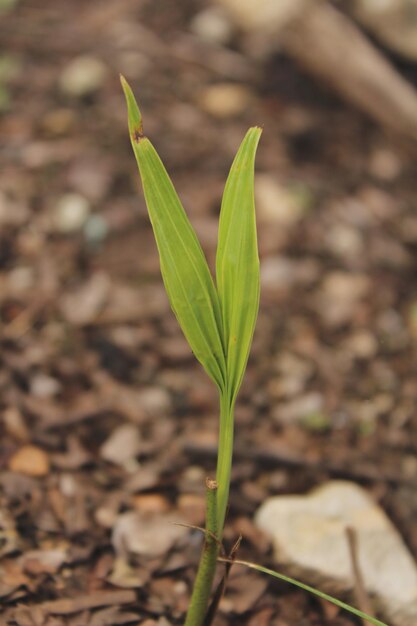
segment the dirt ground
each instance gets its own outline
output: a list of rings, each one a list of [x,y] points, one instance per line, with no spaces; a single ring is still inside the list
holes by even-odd
[[[0,115],[1,156],[0,187],[0,549],[2,624],[24,626],[98,626],[121,624],[181,624],[201,541],[201,532],[172,525],[176,521],[199,526],[204,520],[204,476],[214,474],[217,427],[217,394],[186,345],[165,297],[154,243],[128,138],[119,71],[128,77],[140,101],[146,130],[167,166],[210,261],[214,260],[219,202],[229,166],[246,128],[255,124],[264,127],[257,163],[258,222],[262,273],[261,307],[253,347],[236,414],[236,453],[226,538],[228,547],[242,533],[241,558],[272,566],[271,545],[252,524],[255,510],[270,494],[303,493],[331,478],[349,478],[366,487],[388,514],[417,558],[417,419],[415,411],[417,396],[417,180],[411,150],[311,80],[280,54],[261,65],[245,55],[239,36],[234,35],[228,48],[215,47],[192,33],[193,16],[206,6],[204,1],[116,0],[101,2],[46,0],[41,3],[23,1],[1,19],[0,38],[9,69],[10,102]],[[360,622],[301,592],[236,567],[216,624],[258,626],[346,626]],[[95,90],[77,97],[62,85],[63,71],[79,55],[91,55],[105,63],[108,71]],[[242,84],[234,113],[212,110],[210,94],[217,83]],[[68,227],[68,205],[71,216],[81,213],[80,227]],[[417,72],[407,66],[407,75],[417,84]]]

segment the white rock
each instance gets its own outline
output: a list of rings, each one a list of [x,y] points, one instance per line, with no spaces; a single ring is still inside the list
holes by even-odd
[[[30,393],[39,398],[48,398],[56,395],[61,392],[62,387],[61,383],[56,379],[43,373],[39,372],[32,377],[30,383]]]
[[[160,556],[164,554],[172,547],[174,543],[188,532],[186,528],[177,524],[184,522],[184,519],[170,513],[164,515],[160,513],[156,514],[145,514],[131,511],[122,514],[118,517],[113,530],[112,539],[112,543],[118,556],[125,556],[127,552],[152,557]]]
[[[211,43],[220,44],[226,44],[230,41],[232,34],[232,26],[230,21],[224,11],[219,7],[210,6],[196,14],[192,19],[190,23],[190,29],[195,35]]]
[[[105,460],[122,466],[128,463],[135,457],[139,450],[140,446],[140,438],[137,426],[130,424],[123,424],[115,429],[101,447],[100,451],[101,457]]]
[[[90,209],[90,205],[87,199],[79,194],[73,193],[69,193],[62,196],[57,203],[55,219],[55,225],[58,231],[64,234],[70,234],[79,231],[84,224],[89,214]]]
[[[271,535],[273,541],[276,559],[281,565],[285,564],[291,574],[307,582],[333,590],[339,588],[352,590],[354,583],[345,528],[352,527],[355,531],[357,538],[359,564],[367,591],[374,595],[379,608],[390,622],[391,626],[415,626],[417,618],[417,567],[399,534],[383,511],[360,486],[346,481],[332,481],[304,496],[281,496],[270,498],[258,510],[255,521],[258,527]]]
[[[64,69],[61,75],[59,83],[63,93],[73,97],[82,97],[95,92],[102,86],[108,72],[106,65],[100,60],[94,57],[86,55],[81,55],[72,60]]]

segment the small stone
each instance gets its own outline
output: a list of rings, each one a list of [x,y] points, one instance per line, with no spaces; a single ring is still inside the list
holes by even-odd
[[[383,511],[371,498],[367,492],[356,484],[345,481],[331,481],[305,496],[279,496],[268,499],[257,511],[255,521],[257,526],[272,537],[277,562],[281,565],[285,564],[290,575],[329,589],[330,593],[338,588],[349,592],[354,586],[351,562],[346,534],[346,527],[353,528],[357,537],[359,565],[367,592],[376,596],[378,607],[393,626],[411,626],[417,622],[417,567],[399,534]]]
[[[257,174],[255,182],[255,194],[257,210],[260,221],[278,224],[282,226],[288,227],[298,222],[305,213],[310,204],[310,194],[305,190],[282,186],[271,174]]]
[[[139,450],[141,441],[138,428],[132,424],[123,424],[115,429],[101,447],[100,452],[101,457],[105,460],[112,463],[123,466],[135,457]]]
[[[31,379],[30,384],[30,393],[39,398],[49,398],[55,396],[59,394],[62,388],[61,383],[56,379],[43,373],[39,373],[34,375]]]
[[[243,85],[232,83],[218,83],[207,87],[202,90],[197,97],[197,101],[201,109],[213,116],[220,119],[232,118],[241,115],[247,108],[252,98],[251,92]]]
[[[340,271],[335,271],[327,274],[317,297],[317,306],[320,314],[325,322],[332,326],[337,326],[348,322],[353,315],[359,302],[368,293],[370,286],[370,282],[368,277],[362,274],[352,274]]]
[[[344,348],[355,357],[361,359],[367,359],[372,358],[376,354],[378,347],[378,343],[374,335],[368,331],[362,330],[363,331],[358,331],[347,339],[344,343]]]
[[[301,425],[307,430],[311,432],[318,433],[326,432],[330,429],[331,425],[331,421],[328,415],[320,411],[316,411],[314,412],[308,413],[302,416],[301,421]]]
[[[342,224],[334,224],[325,234],[325,239],[328,249],[336,255],[349,260],[359,257],[363,250],[363,238],[356,228]]]
[[[293,396],[302,392],[304,388],[305,384],[314,372],[314,367],[312,363],[303,359],[292,353],[283,351],[277,357],[274,361],[274,367],[279,375],[270,378],[268,384],[268,393],[275,398],[279,398],[289,396]]]
[[[190,23],[190,30],[198,37],[210,43],[225,45],[230,41],[232,34],[232,25],[224,11],[219,7],[214,7],[210,6],[196,14],[192,19]]]
[[[167,390],[159,387],[148,387],[140,390],[140,404],[145,413],[150,417],[155,417],[168,414],[171,410],[171,397]]]
[[[8,465],[11,471],[21,473],[28,476],[37,477],[42,477],[47,475],[49,471],[49,460],[47,454],[41,449],[35,446],[29,445],[25,445],[18,450],[11,458]]]
[[[86,198],[76,193],[67,193],[58,200],[54,222],[58,232],[65,234],[71,234],[80,230],[86,221],[90,211],[90,205]]]
[[[108,71],[107,66],[100,60],[94,57],[86,55],[82,55],[75,58],[65,67],[60,77],[59,84],[62,92],[66,95],[73,97],[81,98],[97,91],[103,84],[106,78]]]
[[[130,511],[122,514],[118,517],[113,530],[112,541],[114,547],[117,555],[123,556],[128,552],[135,554],[152,557],[163,556],[174,544],[174,543],[187,533],[187,529],[177,524],[184,523],[184,519],[171,513],[161,514],[147,514]]]
[[[401,161],[395,153],[387,149],[378,149],[372,153],[369,166],[369,170],[374,176],[380,180],[389,182],[395,180],[400,175],[402,167]],[[417,35],[417,25],[416,27],[416,37]]]
[[[322,414],[324,401],[322,395],[318,392],[310,392],[300,396],[283,405],[278,405],[274,410],[273,415],[276,420],[281,423],[286,423],[290,424],[296,422],[302,422],[310,416],[318,413]]]

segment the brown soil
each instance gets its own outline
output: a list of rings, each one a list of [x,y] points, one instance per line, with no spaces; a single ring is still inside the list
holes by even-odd
[[[167,166],[212,264],[214,259],[219,202],[230,162],[247,127],[257,124],[265,128],[256,167],[263,180],[280,186],[285,215],[271,218],[259,202],[259,234],[263,279],[261,307],[252,353],[236,413],[236,458],[225,542],[229,547],[242,532],[241,558],[272,566],[271,546],[253,525],[254,511],[270,494],[303,493],[331,478],[349,478],[366,487],[388,513],[413,554],[417,557],[417,417],[416,177],[410,150],[318,86],[280,55],[261,65],[247,58],[237,35],[228,50],[205,44],[190,33],[190,21],[205,2],[45,0],[42,4],[23,1],[1,21],[0,34],[5,51],[20,66],[9,81],[11,107],[0,116],[0,310],[1,324],[0,385],[0,594],[4,624],[23,626],[135,624],[181,624],[202,536],[198,530],[172,530],[173,519],[200,526],[204,518],[204,477],[214,473],[217,426],[217,393],[193,359],[170,310],[162,286],[155,247],[128,139],[125,109],[117,73],[124,72],[139,96],[146,130]],[[216,623],[255,626],[342,626],[359,622],[302,592],[236,567]],[[60,87],[60,78],[73,57],[90,54],[108,65],[108,75],[98,90],[83,98],[68,97]],[[221,120],[205,111],[204,89],[217,82],[243,82],[251,96],[239,114]],[[89,229],[65,235],[55,219],[63,195],[79,193],[90,205]],[[148,555],[138,554],[134,544],[145,518],[154,533]]]

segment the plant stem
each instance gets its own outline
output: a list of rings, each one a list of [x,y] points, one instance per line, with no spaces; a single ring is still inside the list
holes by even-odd
[[[219,439],[216,478],[218,484],[217,501],[217,520],[218,536],[221,541],[224,525],[229,495],[232,460],[234,431],[234,425],[233,404],[231,407],[227,393],[222,393],[220,400],[220,416]]]
[[[219,548],[217,525],[217,482],[206,478],[206,530],[204,543],[198,570],[194,584],[192,595],[184,626],[202,626],[205,618],[215,573]]]

